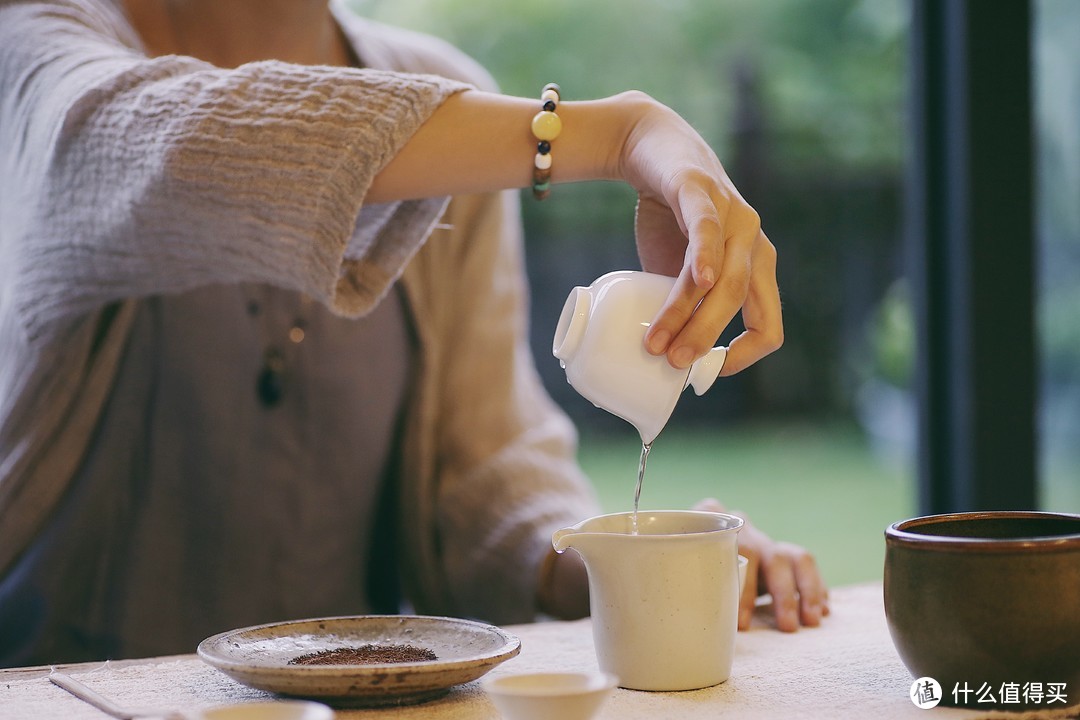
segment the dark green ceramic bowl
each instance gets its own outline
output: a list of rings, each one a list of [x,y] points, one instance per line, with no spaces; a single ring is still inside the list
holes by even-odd
[[[889,629],[900,658],[915,678],[930,677],[941,683],[943,704],[1012,710],[1061,708],[1080,703],[1080,515],[1053,513],[1003,511],[950,514],[909,519],[892,525],[885,532],[884,602]]]

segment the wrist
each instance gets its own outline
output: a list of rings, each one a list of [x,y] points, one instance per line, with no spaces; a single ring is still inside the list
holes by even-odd
[[[632,137],[643,121],[658,105],[651,97],[639,91],[628,91],[609,97],[595,100],[562,102],[560,106],[564,129],[556,151],[558,155],[553,165],[552,179],[558,183],[588,180],[628,180],[625,158]]]

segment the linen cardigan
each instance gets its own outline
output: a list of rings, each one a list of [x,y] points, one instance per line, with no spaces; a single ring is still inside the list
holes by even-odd
[[[541,387],[526,339],[526,293],[517,193],[501,193],[370,206],[363,199],[373,177],[446,97],[471,85],[492,88],[490,77],[460,52],[433,38],[356,18],[340,3],[331,7],[365,69],[300,66],[268,60],[226,71],[184,56],[149,58],[116,0],[4,0],[0,2],[0,376],[0,575],[26,550],[61,499],[90,445],[124,351],[137,303],[145,298],[215,283],[260,282],[304,292],[343,316],[363,316],[400,280],[419,345],[419,365],[406,414],[398,462],[400,570],[407,598],[418,612],[481,617],[493,622],[524,621],[535,616],[536,578],[553,530],[596,512],[595,496],[574,460],[574,428]]]

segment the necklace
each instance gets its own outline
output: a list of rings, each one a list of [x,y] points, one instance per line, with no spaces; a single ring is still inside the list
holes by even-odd
[[[288,375],[287,350],[303,343],[309,328],[307,316],[312,300],[305,295],[300,294],[297,308],[284,339],[269,343],[264,350],[261,365],[256,375],[255,390],[256,397],[262,406],[269,409],[278,406],[283,400],[288,384]],[[162,0],[162,4],[171,42],[175,51],[179,54],[187,54],[188,46],[181,23],[179,22],[173,0]],[[270,302],[262,302],[257,298],[249,298],[247,302],[247,312],[250,317],[257,318],[263,314],[263,305],[269,306]],[[266,330],[267,335],[274,334]]]
[[[308,318],[313,300],[301,292],[296,310],[283,339],[268,343],[263,353],[261,365],[256,375],[255,394],[261,405],[266,408],[274,408],[282,402],[289,384],[289,370],[290,364],[287,359],[288,354],[295,354],[305,339],[309,330]],[[179,22],[174,0],[161,0],[173,48],[179,54],[188,54],[189,48],[182,24]],[[256,298],[249,298],[247,304],[248,315],[254,319],[263,314],[263,305],[271,306],[268,295],[265,303]],[[363,66],[351,45],[346,42],[349,64],[355,67]],[[264,328],[264,335],[270,336],[276,333]]]
[[[287,354],[290,348],[294,354],[306,338],[309,328],[307,315],[313,301],[302,293],[299,297],[299,303],[284,339],[267,345],[263,353],[262,363],[256,377],[255,390],[256,396],[263,407],[270,408],[278,406],[283,399],[288,385],[289,378]],[[249,299],[247,308],[249,316],[256,317],[262,314],[262,305],[257,299]]]

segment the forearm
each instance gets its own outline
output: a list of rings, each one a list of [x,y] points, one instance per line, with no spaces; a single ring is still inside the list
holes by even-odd
[[[375,177],[366,197],[367,202],[382,202],[411,198],[456,195],[529,186],[537,142],[530,131],[531,119],[539,110],[539,101],[470,90],[449,97]],[[628,135],[639,117],[654,103],[641,93],[630,92],[599,100],[560,102],[557,112],[562,120],[563,131],[552,143],[552,181],[558,183],[597,179],[620,179],[620,158]]]

